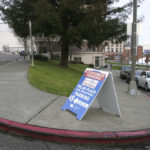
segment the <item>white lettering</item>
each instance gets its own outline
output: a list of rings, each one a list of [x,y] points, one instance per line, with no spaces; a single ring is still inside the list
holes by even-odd
[[[79,97],[88,101],[89,101],[90,97],[80,93],[76,92],[75,91],[75,95]]]
[[[90,105],[81,101],[77,98],[74,100],[74,104],[77,104],[87,109],[89,106]]]

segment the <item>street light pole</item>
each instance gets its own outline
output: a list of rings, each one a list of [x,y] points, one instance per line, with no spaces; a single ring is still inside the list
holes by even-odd
[[[34,67],[34,62],[33,51],[33,47],[32,34],[32,24],[30,19],[29,22],[29,29],[30,35],[31,49],[31,55],[32,67]]]
[[[132,68],[131,73],[131,81],[129,85],[129,89],[128,91],[130,95],[136,95],[137,93],[137,88],[135,80],[135,75],[136,59],[136,54],[137,44],[136,40],[137,36],[137,0],[133,0],[133,16],[132,31],[132,40],[131,42],[132,46],[131,44],[132,56],[132,66],[131,70]]]

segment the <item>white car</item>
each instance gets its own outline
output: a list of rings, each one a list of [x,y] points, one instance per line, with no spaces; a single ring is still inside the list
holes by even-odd
[[[137,81],[136,81],[137,83],[137,87],[141,87],[145,88],[146,92],[147,91],[150,89],[150,71],[143,71],[140,76],[137,77]]]

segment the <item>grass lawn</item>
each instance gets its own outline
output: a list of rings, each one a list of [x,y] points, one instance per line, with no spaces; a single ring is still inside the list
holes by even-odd
[[[123,66],[119,66],[113,65],[112,68],[112,70],[121,70],[121,67]]]
[[[28,77],[30,84],[39,89],[48,92],[64,96],[69,96],[75,87],[83,73],[86,67],[87,69],[88,67],[87,65],[77,64],[70,64],[68,68],[64,68],[60,66],[59,66],[57,61],[48,61],[50,62],[35,61],[35,67],[30,67],[28,71]]]

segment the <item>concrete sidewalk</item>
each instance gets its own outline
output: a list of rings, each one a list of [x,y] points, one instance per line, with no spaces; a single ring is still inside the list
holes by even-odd
[[[78,139],[77,135],[81,136],[83,140],[85,132],[95,133],[91,135],[94,135],[100,133],[99,136],[105,135],[107,131],[107,135],[112,132],[118,134],[123,131],[126,131],[120,136],[130,136],[131,132],[139,135],[139,130],[141,134],[143,136],[143,131],[147,131],[144,134],[150,133],[149,129],[148,131],[144,130],[150,128],[150,99],[140,92],[139,92],[138,96],[130,96],[127,94],[128,84],[119,79],[119,71],[113,71],[113,74],[120,107],[122,116],[121,118],[118,117],[105,112],[99,109],[96,102],[93,103],[91,107],[85,115],[83,119],[80,121],[76,119],[74,114],[68,111],[62,111],[61,108],[65,102],[67,98],[62,96],[52,94],[41,91],[35,88],[30,85],[27,78],[28,76],[27,74],[29,65],[29,61],[19,60],[7,66],[0,69],[0,116],[1,120],[0,124],[4,124],[11,125],[16,124],[13,122],[18,122],[18,126],[15,128],[23,127],[24,131],[26,125],[28,129],[32,129],[35,133],[37,128],[38,133],[43,131],[48,134],[51,131],[56,129],[56,135],[58,136],[61,131],[63,132],[59,136],[65,136],[65,133],[71,132],[76,135]],[[67,136],[68,139],[68,133]]]

